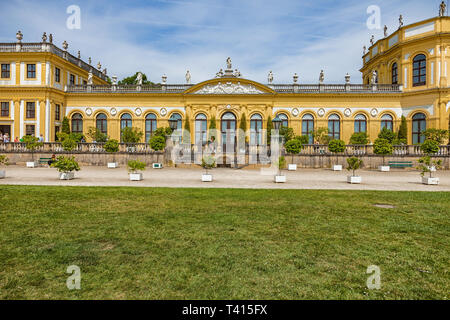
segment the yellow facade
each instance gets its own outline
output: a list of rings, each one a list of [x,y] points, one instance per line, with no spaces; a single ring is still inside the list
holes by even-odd
[[[263,84],[242,78],[229,70],[223,75],[194,85],[187,84],[173,85],[164,83],[158,89],[139,85],[123,86],[108,84],[104,73],[50,44],[19,44],[15,43],[0,45],[0,64],[10,64],[10,76],[0,79],[0,102],[9,102],[10,107],[8,115],[0,116],[0,131],[10,125],[11,137],[21,137],[26,134],[27,126],[35,125],[35,135],[43,134],[45,141],[52,142],[64,116],[72,119],[76,113],[82,116],[82,130],[85,134],[90,127],[96,127],[98,114],[106,115],[107,133],[110,138],[119,139],[121,124],[130,124],[121,118],[126,114],[131,115],[131,125],[145,132],[147,115],[154,114],[157,127],[167,127],[171,116],[176,113],[182,116],[184,128],[186,119],[190,120],[191,138],[195,142],[196,117],[200,114],[205,114],[209,129],[211,119],[215,117],[217,130],[223,129],[221,120],[224,114],[231,112],[235,116],[237,128],[244,113],[247,120],[247,128],[252,128],[252,117],[257,114],[262,118],[262,128],[266,129],[268,117],[274,118],[279,114],[284,114],[297,135],[301,135],[308,116],[312,118],[314,128],[329,127],[332,114],[338,116],[339,137],[347,143],[355,130],[355,120],[363,115],[366,120],[367,132],[371,141],[375,140],[381,128],[384,115],[391,115],[394,131],[398,130],[402,116],[406,117],[408,125],[408,144],[413,143],[413,117],[421,112],[426,118],[426,128],[449,129],[449,89],[447,85],[447,64],[450,53],[450,18],[438,17],[403,27],[387,37],[376,42],[364,56],[362,69],[363,85],[350,84],[332,85],[323,84],[305,85],[297,83],[285,84]],[[424,85],[413,86],[413,59],[420,54],[426,55],[426,80]],[[34,117],[27,118],[26,102],[35,102],[36,110]],[[36,64],[36,79],[27,79],[27,64]],[[392,66],[396,62],[398,67],[398,82],[392,85]],[[55,67],[60,69],[60,82],[55,82]],[[90,72],[94,73],[92,84],[86,83]],[[61,107],[60,118],[56,119],[56,105]],[[377,72],[377,82],[372,81],[373,71]],[[74,76],[74,83],[70,84],[70,75]],[[148,119],[147,130],[150,124]]]

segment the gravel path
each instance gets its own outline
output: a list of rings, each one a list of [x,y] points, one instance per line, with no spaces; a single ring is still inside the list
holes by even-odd
[[[15,185],[46,185],[69,186],[128,186],[151,187],[183,187],[224,188],[287,189],[334,189],[357,190],[388,190],[411,191],[450,191],[450,171],[440,171],[436,174],[440,179],[440,186],[428,186],[421,184],[421,177],[418,171],[412,170],[394,170],[386,173],[373,170],[360,170],[358,174],[362,176],[363,183],[359,185],[351,185],[346,182],[347,171],[335,172],[325,169],[300,169],[296,171],[283,171],[287,178],[287,183],[281,184],[275,184],[272,172],[261,171],[260,169],[243,169],[239,170],[223,168],[214,169],[211,171],[214,177],[214,181],[210,183],[201,182],[202,169],[171,168],[157,169],[148,168],[144,173],[144,181],[130,182],[125,168],[109,169],[103,167],[89,166],[82,167],[81,171],[75,173],[75,180],[64,181],[58,180],[58,172],[52,168],[25,168],[21,166],[8,166],[6,170],[6,179],[0,179],[0,185],[6,184]]]

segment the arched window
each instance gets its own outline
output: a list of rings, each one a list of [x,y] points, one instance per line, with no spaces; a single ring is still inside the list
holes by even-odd
[[[279,119],[282,121],[281,126],[282,127],[289,127],[288,118],[286,114],[282,113],[278,114]]]
[[[202,114],[198,114],[195,119],[195,138],[196,144],[198,144],[205,145],[207,141],[207,119],[206,115]]]
[[[101,113],[97,115],[96,120],[96,128],[102,133],[106,135],[107,135],[107,116],[103,113]]]
[[[426,85],[426,57],[424,54],[420,54],[413,58],[413,86],[419,86]]]
[[[261,145],[262,143],[262,125],[263,123],[261,115],[257,114],[255,114],[251,116],[250,123],[250,144],[253,145]]]
[[[150,113],[146,116],[145,121],[145,141],[148,143],[153,133],[157,128],[157,118],[155,114],[151,113]]]
[[[365,116],[361,114],[359,114],[355,117],[354,126],[354,131],[355,133],[366,132],[367,130],[367,121]]]
[[[328,124],[329,136],[333,139],[337,140],[340,139],[340,118],[337,114],[333,114],[329,116],[328,120]]]
[[[72,117],[72,126],[71,131],[74,133],[83,133],[83,118],[81,114],[77,113],[75,113]]]
[[[307,114],[303,116],[302,121],[302,135],[308,136],[309,138],[309,144],[313,144],[314,143],[313,139],[314,123],[314,118],[311,114]]]
[[[221,123],[222,142],[223,146],[223,150],[227,150],[230,151],[230,147],[232,149],[234,148],[232,146],[236,147],[236,117],[233,113],[229,112],[227,112],[222,116]]]
[[[121,130],[123,130],[125,128],[130,127],[131,129],[132,125],[132,118],[130,114],[126,113],[121,116]]]
[[[398,68],[397,63],[393,63],[392,68],[392,84],[398,84]]]
[[[169,121],[177,121],[177,126],[175,130],[182,130],[182,117],[181,115],[177,113],[173,113],[170,118]]]
[[[389,130],[393,131],[393,117],[391,115],[387,114],[386,114],[382,116],[381,121],[381,129],[382,131],[384,127],[385,128]]]
[[[425,114],[422,113],[418,113],[413,116],[412,123],[412,138],[413,144],[423,143],[425,141],[425,137],[421,134],[426,130],[426,118]]]

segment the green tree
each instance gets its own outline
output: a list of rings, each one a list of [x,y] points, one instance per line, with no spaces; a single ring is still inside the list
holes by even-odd
[[[360,133],[355,133],[351,136],[350,140],[350,144],[353,145],[367,145],[369,141],[368,138],[367,133],[365,132],[358,132]]]
[[[51,164],[52,165],[50,166],[55,168],[60,172],[64,173],[68,173],[74,171],[80,171],[80,168],[78,163],[73,156],[71,157],[59,156],[56,161]]]
[[[392,154],[393,150],[393,147],[389,140],[381,138],[379,138],[375,140],[374,145],[374,153],[383,157],[383,167],[385,164],[385,156],[388,155]]]
[[[144,171],[146,167],[146,165],[145,163],[138,160],[131,160],[127,162],[128,171],[132,173],[136,173],[139,171]]]
[[[420,148],[423,153],[429,156],[435,154],[439,152],[439,142],[434,140],[428,139],[421,144]]]
[[[247,122],[245,113],[243,113],[241,117],[238,134],[238,145],[240,149],[244,149],[245,147],[246,138],[247,126]]]
[[[328,148],[330,152],[335,153],[343,153],[345,150],[346,146],[344,141],[342,140],[334,139],[336,140],[331,140],[328,145]]]
[[[284,126],[280,128],[280,132],[279,133],[281,137],[283,137],[284,144],[291,140],[295,137],[294,131],[293,129],[289,127],[284,127]]]
[[[407,127],[407,122],[405,117],[403,115],[401,118],[401,122],[397,136],[397,137],[399,140],[400,141],[407,141],[407,134],[408,136]]]
[[[134,75],[127,77],[124,78],[118,82],[118,85],[132,85],[137,84],[137,76],[139,72],[136,72]],[[161,84],[156,84],[148,80],[146,74],[142,73],[142,84],[144,85],[148,85],[154,87],[161,87]]]
[[[447,140],[449,135],[449,131],[444,129],[439,129],[432,128],[425,130],[422,134],[424,137],[425,135],[426,140],[432,140],[438,142],[439,146],[440,145],[444,144],[445,140]]]
[[[97,143],[103,143],[107,141],[107,135],[101,132],[98,128],[94,127],[90,127],[88,130],[87,136]]]
[[[267,145],[270,145],[271,143],[271,134],[273,127],[273,125],[272,120],[270,115],[267,120]]]
[[[212,116],[210,122],[208,136],[208,140],[210,140],[213,136],[215,140],[216,138],[215,134],[216,128],[216,121],[215,116]]]
[[[303,147],[303,145],[308,145],[309,143],[309,136],[305,135],[300,135],[302,136],[297,136],[293,139],[299,140]]]
[[[25,144],[26,149],[30,151],[32,156],[32,161],[34,161],[34,152],[39,148],[43,146],[43,143],[41,142],[38,141],[40,140],[36,137],[27,135],[23,137],[23,141]]]
[[[70,131],[70,126],[69,119],[66,117],[64,117],[62,123],[61,132],[63,133],[70,134],[71,130]]]
[[[140,129],[131,127],[127,127],[123,129],[122,129],[121,133],[122,135],[122,139],[123,143],[130,143],[128,144],[138,143],[140,142],[143,136],[143,132]]]
[[[190,130],[190,121],[189,116],[186,115],[184,127],[183,134],[183,143],[188,144],[192,143],[191,142],[190,135],[191,128]]]
[[[347,168],[348,171],[352,171],[352,176],[355,176],[357,170],[363,165],[363,161],[360,159],[356,157],[349,157],[351,158],[347,158],[348,167]]]
[[[216,163],[216,159],[213,156],[209,155],[202,158],[202,162],[201,167],[205,169],[205,174],[208,174],[208,170],[209,170],[215,167]]]
[[[114,154],[113,155],[113,162],[115,162],[115,152],[116,154],[119,150],[119,141],[115,139],[110,139],[104,144],[104,148],[106,152]]]
[[[384,127],[380,132],[378,136],[378,138],[383,139],[385,139],[388,140],[391,145],[396,138],[398,136],[391,130]]]
[[[162,136],[154,136],[150,138],[150,146],[153,150],[158,151],[164,150],[166,143],[166,141],[164,137]]]
[[[303,146],[300,140],[298,139],[292,139],[286,143],[285,146],[286,152],[295,155],[293,154],[298,154],[302,150]]]

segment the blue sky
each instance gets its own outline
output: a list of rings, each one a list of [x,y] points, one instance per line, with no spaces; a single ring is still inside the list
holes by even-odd
[[[326,83],[342,83],[347,72],[351,75],[353,83],[361,83],[360,69],[363,44],[369,46],[370,35],[374,34],[376,39],[382,38],[383,30],[369,30],[366,25],[368,5],[378,5],[381,9],[381,25],[388,25],[390,32],[398,28],[398,14],[403,14],[406,25],[438,15],[439,0],[398,0],[380,1],[350,0],[344,1],[318,0],[314,1],[290,0],[161,0],[135,1],[98,0],[94,1],[0,0],[3,14],[0,23],[0,42],[15,42],[15,32],[20,29],[24,35],[24,42],[39,42],[44,31],[54,34],[54,43],[60,46],[65,39],[69,44],[69,51],[75,55],[79,49],[85,62],[91,56],[94,66],[100,61],[108,71],[108,75],[117,75],[120,79],[141,69],[153,82],[160,82],[163,74],[167,74],[169,83],[183,83],[186,70],[190,69],[193,83],[211,79],[219,69],[225,67],[225,60],[229,56],[233,59],[233,67],[240,70],[244,78],[266,83],[268,70],[273,70],[275,83],[291,83],[293,74],[298,73],[301,83],[316,83],[321,69],[325,69]],[[65,8],[74,4],[81,8],[81,30],[72,30],[66,28],[67,13]]]

